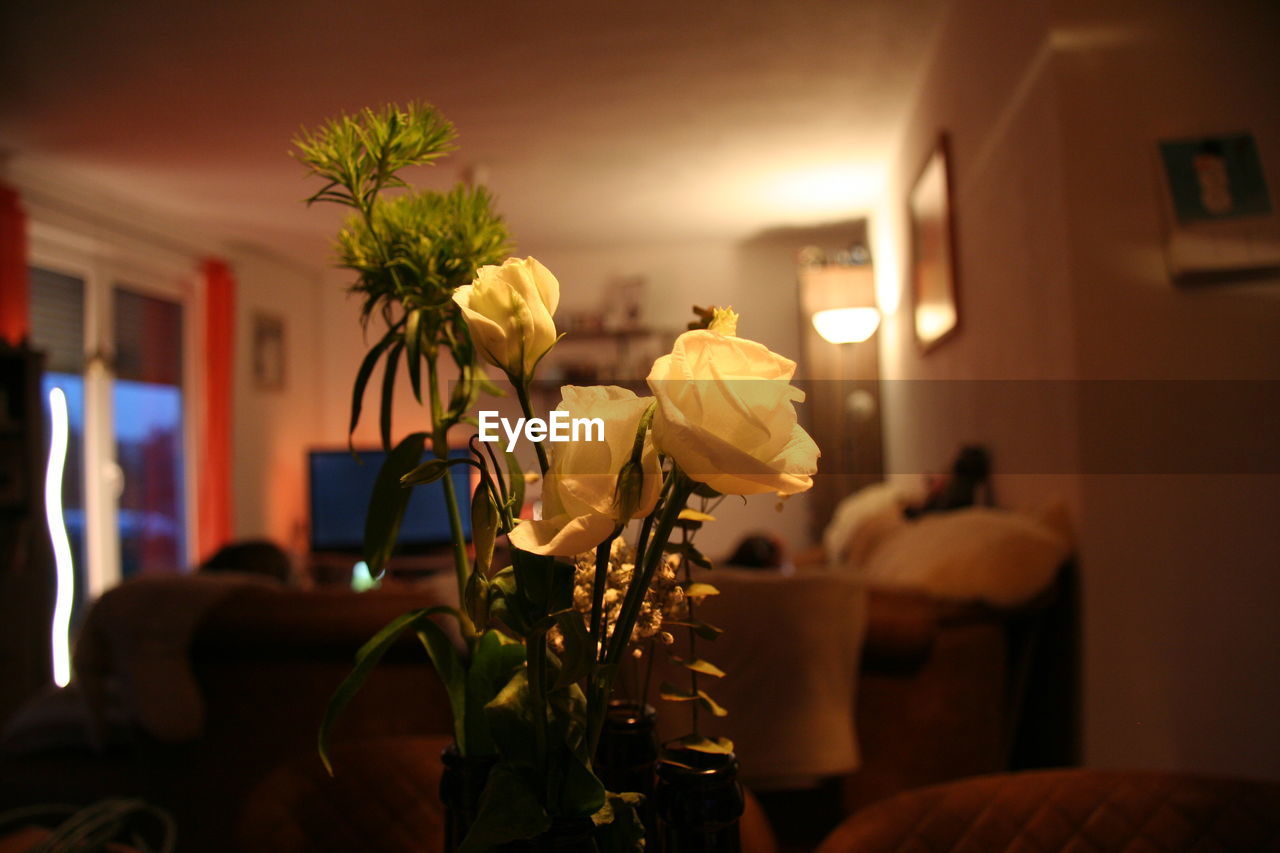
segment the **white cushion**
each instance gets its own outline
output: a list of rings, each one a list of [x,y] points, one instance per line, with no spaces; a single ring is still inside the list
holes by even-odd
[[[823,542],[830,569],[860,571],[866,561],[881,543],[908,524],[902,512],[911,497],[901,488],[887,482],[864,487],[838,504],[824,533]]]
[[[870,586],[911,589],[947,599],[983,601],[994,606],[1009,607],[1023,604],[1047,587],[1072,549],[1062,534],[1029,516],[981,507],[928,515],[899,529],[872,553],[864,565],[865,580]]]

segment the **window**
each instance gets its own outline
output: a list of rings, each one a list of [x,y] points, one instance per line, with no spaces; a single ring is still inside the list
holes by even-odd
[[[46,352],[45,399],[55,385],[66,393],[70,436],[63,490],[64,515],[76,569],[77,607],[122,580],[142,575],[185,571],[190,550],[193,493],[189,474],[190,336],[193,285],[177,263],[151,265],[52,239],[48,229],[33,229],[30,305],[33,346]]]

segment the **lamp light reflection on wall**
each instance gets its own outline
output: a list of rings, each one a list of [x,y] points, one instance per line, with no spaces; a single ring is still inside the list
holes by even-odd
[[[870,338],[878,328],[880,321],[880,313],[876,307],[843,307],[814,312],[812,322],[816,330],[826,341],[837,344],[863,342]]]
[[[68,441],[68,420],[66,398],[62,388],[54,387],[49,394],[51,417],[51,442],[45,482],[45,497],[46,519],[54,552],[56,572],[56,597],[51,629],[51,642],[53,665],[53,680],[58,687],[65,687],[70,681],[69,631],[74,595],[74,570],[70,545],[63,516],[62,495],[62,484]]]

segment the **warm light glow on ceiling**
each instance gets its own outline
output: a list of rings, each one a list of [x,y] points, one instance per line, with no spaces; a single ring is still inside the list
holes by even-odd
[[[853,343],[862,342],[870,338],[878,328],[880,320],[880,313],[875,307],[848,307],[817,311],[811,319],[815,328],[824,339],[832,343]]]
[[[789,172],[772,179],[764,194],[766,202],[775,207],[780,215],[802,218],[849,215],[866,208],[883,193],[884,177],[881,169],[844,164]]]

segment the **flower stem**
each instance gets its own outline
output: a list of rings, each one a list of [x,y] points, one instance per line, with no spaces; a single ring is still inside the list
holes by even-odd
[[[603,603],[613,543],[621,531],[620,527],[597,546],[594,582],[592,590],[592,607],[590,617],[590,635],[592,642],[593,660],[599,660],[605,643],[603,625]]]
[[[587,684],[587,714],[590,750],[589,755],[593,758],[598,744],[607,710],[608,691],[600,680],[597,666],[602,656],[606,640],[603,622],[603,602],[609,567],[613,542],[622,531],[620,526],[597,547],[589,631],[591,640],[592,667]]]
[[[465,592],[470,573],[465,536],[462,526],[459,506],[452,475],[446,473],[442,480],[454,554],[455,571],[460,603],[465,603]],[[436,457],[443,460],[448,458],[447,426],[442,416],[442,405],[439,394],[439,382],[436,353],[432,352],[426,356],[428,370],[430,415],[432,422],[432,448]],[[464,605],[460,610],[460,630],[464,638],[469,641],[478,635]]]
[[[699,736],[699,711],[698,688],[698,674],[695,670],[689,669],[691,694],[696,698],[691,702],[692,732],[695,737]],[[696,660],[696,630],[691,626],[688,630],[689,646],[689,661]],[[682,556],[685,572],[685,580],[687,585],[692,585],[692,561],[689,559],[687,549]],[[687,601],[688,620],[691,624],[696,624],[695,602],[691,596]],[[687,547],[690,543],[691,537],[687,528],[682,530],[682,543]]]
[[[647,545],[642,573],[634,578],[628,590],[620,615],[613,632],[605,660],[606,664],[617,664],[624,653],[638,617],[642,602],[663,555],[663,548],[669,540],[671,532],[688,496],[692,493],[693,485],[678,469],[673,469],[667,497],[651,541]]]
[[[546,713],[548,706],[548,698],[546,680],[547,635],[545,631],[537,631],[527,646],[529,687],[534,726],[535,751],[538,774],[545,779],[548,759]]]
[[[652,540],[648,543],[642,573],[638,555],[636,568],[639,574],[635,575],[628,590],[618,619],[608,642],[604,662],[590,686],[600,694],[597,702],[601,703],[609,694],[619,669],[618,665],[628,645],[644,599],[678,516],[694,486],[678,469],[673,469],[668,482],[664,487],[666,498]],[[589,743],[592,756],[597,747],[603,722],[603,712],[590,730],[591,739]]]
[[[524,416],[528,419],[534,417],[527,387],[527,383],[522,380],[513,377],[512,379]],[[532,442],[538,459],[541,474],[545,477],[549,468],[547,455],[542,442]]]

